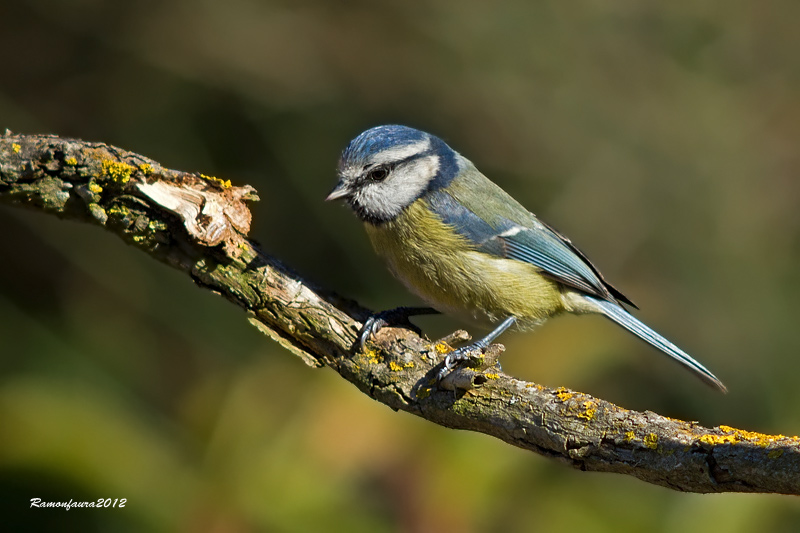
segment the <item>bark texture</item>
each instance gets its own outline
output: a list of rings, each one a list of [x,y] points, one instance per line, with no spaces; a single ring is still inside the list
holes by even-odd
[[[723,426],[710,428],[645,412],[630,411],[603,400],[564,388],[552,389],[518,380],[496,370],[492,363],[502,348],[494,346],[471,366],[458,369],[437,387],[435,376],[450,343],[464,337],[463,331],[434,344],[403,328],[384,328],[366,350],[353,351],[357,334],[369,311],[350,301],[306,282],[277,260],[265,254],[247,237],[250,221],[248,202],[258,200],[254,189],[207,176],[168,169],[143,156],[107,145],[42,135],[16,135],[6,132],[0,139],[0,203],[22,206],[99,225],[155,258],[188,274],[198,285],[221,295],[245,310],[252,324],[313,367],[328,366],[372,398],[394,409],[406,411],[443,426],[486,433],[514,445],[562,461],[580,470],[616,472],[684,492],[770,492],[800,495],[800,438],[768,435]]]

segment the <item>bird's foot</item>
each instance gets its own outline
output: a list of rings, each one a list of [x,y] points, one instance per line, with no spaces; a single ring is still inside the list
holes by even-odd
[[[497,337],[516,322],[516,317],[510,315],[491,332],[483,338],[469,345],[460,348],[446,355],[442,369],[438,372],[438,380],[440,381],[448,375],[460,362],[471,359],[476,356],[480,357]],[[499,365],[497,358],[504,348],[501,346],[499,350],[489,360],[482,363],[487,367],[496,365],[499,369]]]
[[[438,312],[431,308],[405,307],[399,307],[392,309],[376,313],[369,317],[364,323],[359,334],[357,348],[362,349],[365,347],[367,340],[379,332],[383,327],[390,326],[402,326],[412,330],[416,333],[421,334],[420,329],[410,322],[409,318],[412,316],[426,314],[434,314]]]
[[[481,340],[471,344],[457,349],[447,354],[444,361],[443,366],[439,371],[437,375],[437,380],[440,381],[444,378],[457,367],[459,363],[481,357],[488,344]]]

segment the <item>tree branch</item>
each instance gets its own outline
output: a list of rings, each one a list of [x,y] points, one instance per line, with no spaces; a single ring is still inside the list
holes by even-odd
[[[800,438],[772,436],[722,426],[712,429],[646,412],[632,412],[600,399],[563,388],[552,389],[518,380],[493,369],[492,363],[502,348],[496,345],[470,368],[457,369],[438,387],[434,377],[449,343],[464,337],[463,331],[434,344],[403,328],[384,328],[365,351],[351,351],[367,309],[307,282],[247,239],[251,215],[246,203],[258,199],[251,186],[238,187],[216,178],[166,169],[151,159],[101,143],[90,143],[51,136],[14,135],[7,131],[0,139],[0,201],[102,226],[151,256],[188,274],[198,285],[218,293],[244,309],[255,326],[313,367],[329,366],[368,395],[396,410],[406,411],[443,426],[481,432],[584,470],[622,473],[677,490],[695,492],[768,492],[800,494]]]

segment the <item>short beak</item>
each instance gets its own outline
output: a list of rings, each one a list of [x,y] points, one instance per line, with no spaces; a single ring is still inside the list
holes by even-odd
[[[337,200],[349,196],[350,192],[346,186],[340,181],[336,186],[325,199],[325,201]]]

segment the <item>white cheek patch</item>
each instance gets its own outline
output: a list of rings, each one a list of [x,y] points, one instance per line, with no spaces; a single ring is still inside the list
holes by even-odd
[[[405,207],[417,198],[429,185],[436,175],[439,169],[439,156],[432,155],[409,162],[397,168],[382,185],[385,194],[391,197],[395,203],[401,204],[401,207]]]
[[[366,185],[357,195],[357,203],[375,217],[386,220],[393,218],[420,196],[427,188],[439,170],[439,156],[431,155],[407,163],[396,168],[385,181]]]
[[[375,164],[382,164],[393,163],[424,152],[430,149],[431,145],[431,139],[427,138],[423,140],[412,144],[400,146],[382,151],[375,155],[370,161]]]

